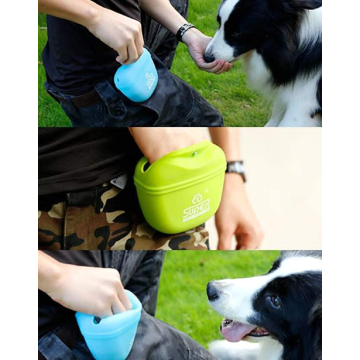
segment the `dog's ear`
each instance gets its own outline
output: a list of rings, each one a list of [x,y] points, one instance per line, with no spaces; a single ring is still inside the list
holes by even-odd
[[[285,6],[287,5],[298,10],[312,10],[322,7],[322,0],[285,0],[283,2]]]
[[[282,5],[285,10],[289,12],[292,12],[302,10],[313,10],[322,7],[322,0],[270,0],[271,2],[275,2],[279,4],[277,5]]]

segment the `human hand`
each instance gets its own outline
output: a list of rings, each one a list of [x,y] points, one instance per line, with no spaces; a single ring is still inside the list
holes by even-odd
[[[120,275],[118,271],[114,269],[109,269],[79,266],[58,263],[59,269],[59,278],[48,288],[46,292],[54,301],[71,310],[93,315],[101,318],[129,310],[133,307],[126,294],[120,279]]]
[[[119,55],[116,59],[120,64],[129,64],[137,61],[143,52],[144,42],[141,25],[138,21],[132,19],[105,8],[99,7],[97,15],[95,16],[87,26],[88,30],[94,35],[107,45],[117,51]]]
[[[207,72],[216,74],[218,75],[222,73],[227,72],[232,68],[232,64],[224,60],[218,59],[210,63],[207,63],[204,58],[205,51],[212,38],[204,35],[198,29],[192,28],[185,33],[183,37],[183,41],[188,47],[189,52],[194,61],[199,68],[200,69]]]
[[[246,250],[257,249],[261,244],[264,236],[263,232],[253,211],[247,197],[243,180],[238,174],[227,173],[226,176],[222,199],[220,206],[215,216],[215,221],[219,237],[218,250],[232,250],[232,239],[235,234],[237,244],[236,250]]]
[[[129,129],[135,141],[144,155],[149,161],[151,164],[163,156],[173,151],[181,149],[198,143],[206,139],[205,134],[200,130],[192,128],[148,128],[134,127]]]

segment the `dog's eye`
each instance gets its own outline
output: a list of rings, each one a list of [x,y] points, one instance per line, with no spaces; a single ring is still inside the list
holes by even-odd
[[[279,308],[281,307],[281,302],[279,297],[275,295],[274,295],[270,297],[271,302],[274,307]]]

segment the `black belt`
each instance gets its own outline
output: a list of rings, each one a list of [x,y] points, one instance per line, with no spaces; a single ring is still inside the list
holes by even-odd
[[[97,91],[94,90],[90,92],[89,93],[71,98],[70,99],[70,100],[74,106],[79,108],[83,107],[87,107],[95,105],[103,101]],[[67,99],[54,93],[50,90],[48,90],[49,95],[53,97],[56,101],[62,104],[66,104],[67,100]]]

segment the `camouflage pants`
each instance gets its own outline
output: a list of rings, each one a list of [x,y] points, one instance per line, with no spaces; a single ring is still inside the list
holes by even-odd
[[[109,183],[87,190],[64,194],[39,196],[38,223],[38,248],[42,250],[169,250],[207,250],[209,243],[209,234],[203,225],[183,233],[171,235],[161,233],[153,229],[144,219],[140,210],[133,185],[121,190]]]

